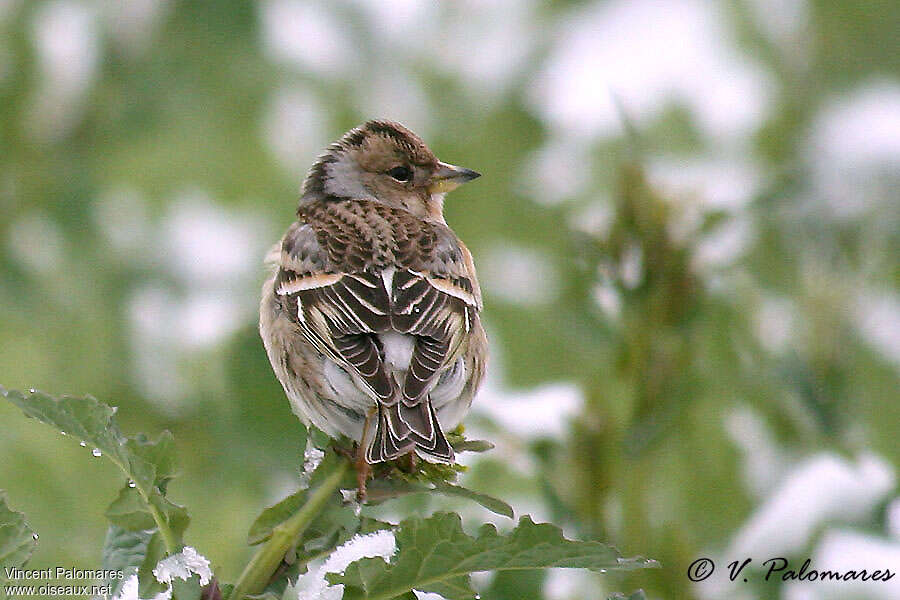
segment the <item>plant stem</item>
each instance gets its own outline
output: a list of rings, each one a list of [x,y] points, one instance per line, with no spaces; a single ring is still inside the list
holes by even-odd
[[[176,543],[174,534],[169,526],[168,522],[163,514],[159,510],[150,500],[146,493],[142,492],[151,514],[163,539],[167,555],[172,555],[180,551]]]
[[[174,533],[171,529],[165,516],[153,502],[151,498],[153,491],[145,489],[143,485],[137,484],[137,490],[146,504],[150,513],[156,524],[164,543],[166,550],[166,554],[170,556],[180,551],[181,549],[176,541]],[[108,455],[110,461],[120,468],[131,481],[132,475],[129,467],[115,458]]]
[[[339,486],[350,465],[347,461],[341,460],[335,468],[310,496],[301,509],[287,520],[274,528],[271,536],[250,561],[240,576],[227,600],[242,600],[247,594],[257,594],[263,591],[267,583],[286,555],[314,518],[322,509],[331,495]]]

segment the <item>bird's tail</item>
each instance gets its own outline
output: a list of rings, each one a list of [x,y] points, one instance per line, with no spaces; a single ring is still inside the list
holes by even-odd
[[[379,404],[374,433],[366,449],[366,459],[370,464],[395,459],[414,450],[425,459],[433,462],[450,463],[454,462],[454,453],[442,430],[430,400],[426,398],[412,406],[399,401],[391,405]]]

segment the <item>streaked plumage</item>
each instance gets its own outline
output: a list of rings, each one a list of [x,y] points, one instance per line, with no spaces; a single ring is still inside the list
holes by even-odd
[[[259,327],[270,361],[298,416],[333,436],[343,434],[359,442],[368,464],[389,460],[414,451],[428,460],[451,463],[455,456],[443,433],[464,417],[484,374],[487,344],[480,320],[481,296],[470,252],[443,220],[443,194],[478,173],[439,162],[419,137],[397,123],[372,120],[333,143],[311,169],[304,184],[296,220],[270,255],[274,276],[264,284]]]

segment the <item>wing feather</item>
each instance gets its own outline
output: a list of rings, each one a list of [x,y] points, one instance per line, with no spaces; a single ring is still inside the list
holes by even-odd
[[[378,404],[376,429],[366,452],[370,463],[395,457],[416,447],[441,460],[452,460],[453,453],[442,432],[428,394],[446,368],[458,360],[462,342],[475,323],[481,308],[481,297],[469,252],[445,225],[421,221],[405,211],[366,201],[339,201],[300,207],[300,221],[288,231],[283,242],[275,288],[305,339],[319,351],[362,383]],[[405,378],[399,384],[387,369],[378,335],[392,331],[416,337]]]

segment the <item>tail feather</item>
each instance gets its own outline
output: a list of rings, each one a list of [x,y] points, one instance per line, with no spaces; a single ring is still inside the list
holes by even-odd
[[[375,433],[366,451],[366,460],[371,464],[395,459],[414,450],[415,443],[408,434],[404,437],[398,437],[395,433],[395,429],[403,427],[402,423],[391,425],[392,413],[396,413],[396,405],[392,407],[379,406]]]
[[[446,463],[453,463],[455,459],[455,455],[453,449],[447,440],[437,419],[436,412],[430,401],[428,401],[427,406],[428,410],[435,434],[433,442],[427,446],[417,444],[416,449],[418,453],[428,460]]]
[[[426,400],[413,407],[404,407],[402,402],[389,406],[379,406],[375,431],[366,450],[366,460],[371,464],[395,459],[414,450],[428,460],[451,463],[454,459],[454,453],[443,432],[437,419],[435,411],[430,401]],[[405,431],[405,435],[397,434]]]
[[[406,405],[404,402],[400,402],[396,405],[398,410],[398,416],[412,433],[417,442],[426,446],[432,443],[435,439],[435,425],[428,410],[427,406],[430,406],[430,401],[425,400],[411,406]]]

